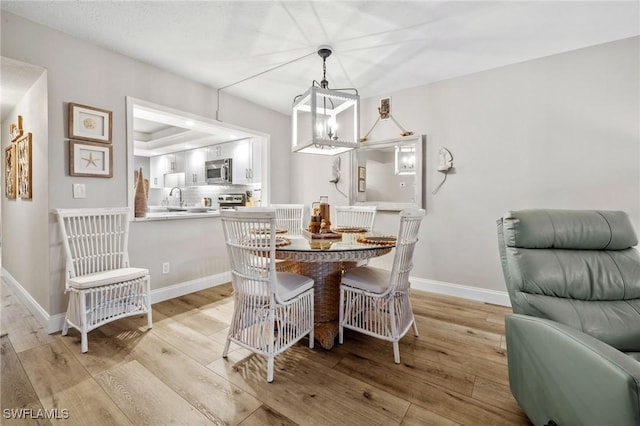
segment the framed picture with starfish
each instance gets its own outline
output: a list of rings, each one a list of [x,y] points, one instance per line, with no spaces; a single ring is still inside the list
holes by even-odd
[[[69,159],[70,175],[73,176],[98,177],[110,178],[113,176],[112,165],[113,165],[112,150],[112,145],[85,141],[70,140],[69,149],[70,161]]]

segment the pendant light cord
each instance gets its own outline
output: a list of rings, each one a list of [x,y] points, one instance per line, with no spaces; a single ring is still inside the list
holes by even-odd
[[[302,56],[283,63],[245,78],[230,84],[224,86],[217,89],[217,97],[216,116],[216,120],[219,121],[220,97],[220,92],[223,90],[236,85],[260,76],[267,73],[303,59],[316,54],[315,51]]]

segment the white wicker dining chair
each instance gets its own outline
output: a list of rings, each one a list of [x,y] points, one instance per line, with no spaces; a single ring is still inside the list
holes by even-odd
[[[301,235],[303,227],[304,209],[304,204],[273,204],[269,206],[275,209],[276,215],[276,227],[287,229],[287,233],[291,235]]]
[[[419,228],[425,213],[422,209],[407,209],[400,212],[400,223],[393,266],[391,271],[368,266],[357,267],[344,272],[340,289],[339,334],[339,344],[343,343],[344,327],[375,337],[393,342],[395,363],[400,363],[399,342],[412,325],[416,336],[418,332],[411,305],[409,274],[413,266],[413,256]]]
[[[333,224],[333,228],[359,227],[364,228],[369,232],[373,231],[374,224],[377,210],[376,211],[376,206],[335,206],[335,220]]]
[[[140,314],[146,314],[148,327],[152,329],[152,312],[150,302],[150,277],[148,269],[130,267],[128,254],[129,208],[94,208],[90,209],[56,209],[66,260],[65,283],[65,292],[69,294],[68,306],[61,334],[66,335],[70,326],[81,332],[81,352],[88,352],[87,334],[92,330],[117,319]]]
[[[308,334],[310,349],[314,344],[313,329],[314,325],[313,310],[313,279],[289,272],[277,272],[275,258],[276,234],[267,231],[276,227],[275,211],[264,210],[247,210],[238,211],[221,211],[222,224],[231,265],[234,305],[234,311],[223,354],[226,359],[231,341],[267,358],[267,381],[272,383],[274,372],[274,358]]]

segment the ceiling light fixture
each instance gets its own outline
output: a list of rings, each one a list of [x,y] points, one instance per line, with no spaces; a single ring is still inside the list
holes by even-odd
[[[359,97],[357,89],[353,88],[343,89],[330,89],[326,76],[326,59],[333,53],[330,46],[320,46],[317,52],[323,61],[323,78],[319,83],[314,79],[311,88],[304,93],[294,98],[292,117],[292,151],[296,152],[329,155],[341,154],[359,147]]]

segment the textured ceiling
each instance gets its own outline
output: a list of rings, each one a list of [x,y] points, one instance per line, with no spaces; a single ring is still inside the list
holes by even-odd
[[[327,77],[332,88],[356,87],[363,97],[381,96],[406,88],[636,35],[640,33],[638,1],[615,2],[611,1],[456,2],[414,1],[395,2],[381,1],[300,1],[284,2],[258,1],[110,2],[10,1],[2,0],[1,9],[217,88],[226,87],[222,93],[230,93],[289,115],[293,97],[305,91],[314,79],[322,78],[322,61],[315,53],[319,45],[329,44],[335,52],[327,61]],[[233,85],[237,82],[265,71],[261,76]]]

